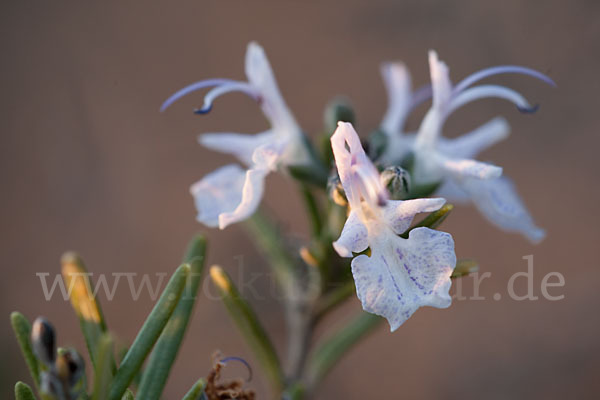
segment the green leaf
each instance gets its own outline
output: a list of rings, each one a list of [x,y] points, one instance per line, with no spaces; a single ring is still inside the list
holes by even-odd
[[[279,231],[270,220],[259,212],[256,212],[248,219],[244,225],[247,229],[250,237],[254,242],[258,249],[262,252],[269,262],[273,270],[278,283],[285,293],[293,288],[296,271],[296,266],[294,260],[286,250],[285,244]]]
[[[78,317],[92,363],[96,366],[97,350],[97,345],[101,336],[107,332],[107,327],[98,301],[93,294],[92,283],[88,273],[82,260],[76,253],[68,252],[63,255],[61,259],[62,269],[62,274],[67,288],[69,288],[70,301]],[[115,370],[116,366],[111,366]]]
[[[409,232],[414,229],[420,227],[427,227],[433,229],[437,228],[446,218],[453,209],[455,207],[451,204],[446,204],[438,210],[431,213],[425,218],[408,229],[408,230],[399,236],[406,239],[409,237]]]
[[[122,395],[122,400],[135,400],[135,397],[133,393],[130,389],[127,389],[123,396]]]
[[[198,398],[201,394],[203,391],[206,384],[206,382],[201,378],[196,382],[184,396],[181,400],[198,400]]]
[[[28,385],[23,382],[20,381],[16,383],[15,388],[15,399],[18,400],[36,400],[32,390]]]
[[[180,347],[188,324],[202,279],[202,275],[204,264],[204,256],[206,248],[206,240],[202,237],[193,239],[186,256],[186,260],[191,260],[191,270],[187,280],[186,289],[162,333],[153,350],[139,386],[138,397],[145,400],[159,399],[163,390]]]
[[[266,332],[260,323],[255,313],[250,306],[242,297],[230,278],[222,268],[218,266],[213,266],[210,270],[210,276],[213,282],[219,290],[222,300],[237,326],[256,356],[258,361],[261,365],[274,389],[278,394],[283,386],[283,373],[281,369],[280,363],[274,348]]]
[[[92,400],[103,400],[107,399],[108,394],[111,381],[113,378],[112,366],[114,365],[113,350],[113,340],[109,333],[104,333],[98,339],[96,344],[97,348],[97,362],[94,377],[94,389],[92,397]]]
[[[356,344],[369,333],[373,331],[384,319],[376,315],[362,312],[357,317],[327,338],[312,352],[308,366],[308,382],[311,388],[320,382],[337,362]]]
[[[453,271],[451,278],[456,278],[464,276],[478,271],[479,267],[478,263],[474,260],[470,259],[461,259],[457,261],[456,266]]]
[[[119,400],[140,369],[145,359],[158,339],[177,305],[185,286],[188,277],[190,273],[190,268],[189,264],[182,264],[175,272],[171,278],[161,296],[140,330],[137,336],[124,358],[115,376],[109,391],[109,400]]]
[[[33,352],[30,340],[31,332],[31,323],[19,312],[14,311],[10,316],[12,328],[16,337],[35,385],[39,388],[40,379],[39,374],[39,366],[38,361]]]

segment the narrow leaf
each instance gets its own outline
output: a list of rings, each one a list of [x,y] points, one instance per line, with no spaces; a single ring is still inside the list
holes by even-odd
[[[478,263],[474,260],[470,259],[461,259],[457,261],[456,266],[453,271],[451,278],[456,278],[464,276],[478,271],[479,267]]]
[[[153,350],[141,381],[138,392],[139,398],[146,400],[159,399],[163,390],[180,347],[188,324],[202,279],[202,275],[204,264],[204,256],[206,248],[206,240],[202,237],[193,239],[186,256],[186,261],[191,260],[191,270],[188,276],[185,290]]]
[[[20,381],[16,383],[15,388],[15,399],[18,400],[36,400],[32,390],[28,385],[23,382]]]
[[[248,229],[250,238],[254,241],[256,245],[270,263],[279,284],[284,292],[291,290],[294,284],[294,278],[296,267],[294,260],[285,249],[286,247],[282,240],[282,236],[279,231],[270,220],[259,212],[257,212],[251,217],[250,217],[244,225]]]
[[[420,227],[427,227],[433,229],[437,228],[446,218],[453,209],[455,207],[451,204],[446,204],[438,210],[431,213],[421,221],[417,223],[402,234],[400,236],[406,239],[409,237],[409,232],[413,229]]]
[[[327,338],[313,351],[308,365],[308,381],[311,388],[320,382],[337,362],[356,344],[369,333],[373,331],[380,323],[384,319],[376,315],[362,312],[357,317]]]
[[[31,332],[31,325],[21,312],[13,312],[11,315],[11,324],[20,347],[35,385],[39,388],[40,379],[39,376],[39,366],[38,361],[33,352],[30,340]]]
[[[97,352],[96,348],[99,340],[102,335],[107,332],[107,328],[99,303],[93,294],[92,283],[90,279],[90,275],[86,269],[80,257],[72,251],[64,254],[61,260],[63,277],[66,287],[70,289],[70,301],[78,317],[81,329],[83,333],[92,363],[96,365]]]
[[[210,270],[210,276],[213,282],[219,290],[222,300],[237,326],[251,348],[255,353],[257,360],[261,365],[276,392],[278,392],[283,386],[283,375],[278,357],[272,344],[266,332],[260,323],[255,313],[250,306],[242,297],[230,278],[222,268],[218,266],[213,266]]]
[[[92,400],[103,400],[107,399],[110,384],[113,377],[112,368],[114,363],[113,352],[113,340],[109,333],[105,333],[97,339],[97,362],[94,377],[94,391],[92,396]]]
[[[130,389],[127,389],[125,393],[122,398],[122,400],[135,400],[135,397],[133,393]]]
[[[181,400],[198,400],[198,399],[200,395],[203,391],[206,384],[204,380],[205,379],[199,379],[190,389],[184,396]]]
[[[140,369],[145,359],[158,339],[177,305],[185,286],[188,277],[190,273],[190,266],[187,264],[182,264],[174,273],[160,297],[157,303],[146,320],[133,343],[124,358],[117,372],[110,388],[109,397],[110,400],[119,400]]]

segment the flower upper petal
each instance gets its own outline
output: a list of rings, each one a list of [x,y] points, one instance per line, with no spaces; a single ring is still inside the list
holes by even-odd
[[[506,231],[520,233],[528,238],[531,242],[536,243],[542,240],[545,235],[544,231],[535,225],[532,218],[517,193],[513,183],[507,177],[501,177],[491,180],[486,180],[468,179],[461,183],[461,186],[470,196],[475,205],[486,218],[495,225]]]
[[[408,239],[403,239],[388,231],[371,243],[371,257],[364,255],[357,256],[352,262],[352,271],[356,286],[357,294],[365,310],[387,318],[392,332],[402,325],[420,306],[431,306],[439,308],[447,308],[451,303],[449,292],[451,284],[450,276],[456,264],[453,241],[451,235],[426,228],[417,228],[412,230]]]
[[[191,186],[190,191],[194,198],[197,211],[197,220],[202,223],[211,227],[215,227],[219,225],[219,215],[225,213],[233,211],[241,201],[246,172],[239,166],[235,164],[231,164],[222,167],[208,174],[203,178]]]
[[[351,208],[357,212],[360,208],[360,202],[362,198],[371,204],[378,204],[385,203],[389,196],[389,194],[380,181],[378,171],[367,156],[360,142],[358,135],[350,123],[340,121],[336,130],[331,137],[331,144],[339,177]]]
[[[261,106],[265,114],[270,120],[274,130],[278,132],[278,134],[286,136],[300,138],[302,134],[301,129],[286,104],[280,92],[273,72],[270,64],[262,47],[257,42],[251,42],[248,46],[246,55],[245,66],[246,74],[250,83],[257,88],[262,97],[261,100]]]

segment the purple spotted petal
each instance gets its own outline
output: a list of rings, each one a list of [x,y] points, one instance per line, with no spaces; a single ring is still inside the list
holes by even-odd
[[[395,331],[400,326],[420,307],[429,306],[440,308],[450,307],[451,301],[449,291],[451,284],[450,276],[456,264],[456,257],[454,251],[454,243],[451,235],[426,228],[418,228],[411,231],[409,239],[403,239],[390,233],[378,238],[371,245],[371,256],[361,255],[352,260],[352,271],[358,296],[365,311],[385,317],[389,322],[391,331]]]

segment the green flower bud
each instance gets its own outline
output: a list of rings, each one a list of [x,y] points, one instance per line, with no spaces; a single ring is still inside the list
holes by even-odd
[[[395,200],[403,200],[408,198],[410,187],[410,174],[404,169],[397,166],[387,167],[381,174],[380,177],[382,183],[388,190],[390,194],[390,199]]]

